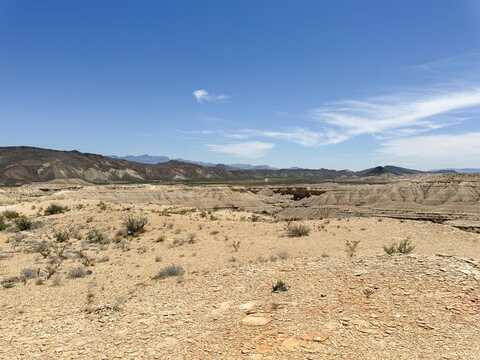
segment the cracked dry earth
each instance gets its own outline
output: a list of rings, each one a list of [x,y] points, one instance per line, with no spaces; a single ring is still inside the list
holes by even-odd
[[[300,222],[312,230],[307,236],[293,238],[285,236],[286,222],[240,210],[220,210],[205,212],[194,208],[107,201],[100,206],[97,201],[88,201],[76,196],[23,199],[8,207],[32,219],[36,225],[30,231],[16,231],[13,225],[0,233],[0,359],[478,359],[480,351],[480,234],[465,232],[450,226],[425,222],[370,218],[307,220]],[[147,216],[146,231],[133,237],[121,233],[124,218],[130,214]],[[408,238],[416,247],[411,255],[387,256],[382,246]],[[172,263],[183,268],[185,273],[154,280],[154,275]],[[41,211],[54,202],[70,208],[64,213],[46,216]],[[345,252],[345,240],[361,240],[354,256],[350,259]],[[68,240],[58,244],[54,232],[66,228],[76,229]],[[88,242],[87,235],[93,228],[104,234],[105,240],[99,243]],[[288,291],[272,292],[272,284],[278,280],[285,281]],[[84,268],[83,276],[71,278],[71,269]],[[56,273],[48,279],[47,268],[58,263]],[[49,253],[41,252],[39,244],[48,245]]]

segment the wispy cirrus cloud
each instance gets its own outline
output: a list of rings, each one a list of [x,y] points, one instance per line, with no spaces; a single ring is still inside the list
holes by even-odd
[[[211,144],[207,145],[209,151],[220,153],[240,158],[244,158],[253,159],[263,157],[267,151],[271,150],[275,145],[271,143],[256,141],[251,142],[244,142],[224,144],[220,145],[216,144]]]
[[[292,128],[294,129],[289,129],[274,131],[269,130],[247,129],[241,129],[234,132],[227,133],[225,136],[233,138],[243,139],[252,138],[266,138],[287,141],[308,147],[315,146],[326,141],[326,134],[322,132],[314,131],[303,128]]]
[[[313,110],[312,114],[313,118],[337,134],[342,136],[344,140],[357,136],[366,134],[382,136],[391,136],[412,135],[452,125],[464,119],[461,115],[460,111],[480,107],[480,88],[474,88],[469,90],[446,92],[438,95],[420,96],[408,95],[379,98],[366,101],[343,101]]]
[[[447,167],[454,165],[458,167],[480,166],[480,132],[467,132],[460,134],[448,134],[426,135],[394,139],[388,140],[382,143],[378,152],[381,157],[397,163],[401,163],[409,166],[427,169]]]
[[[308,147],[341,143],[358,136],[370,135],[382,141],[399,138],[415,136],[457,124],[476,115],[480,114],[480,87],[471,87],[470,88],[421,91],[357,100],[351,100],[341,101],[321,106],[309,112],[311,120],[308,127],[298,127],[278,129],[255,129],[215,130],[214,134],[227,138],[239,140],[258,140],[271,139],[290,142]]]
[[[228,95],[222,94],[210,94],[207,90],[203,89],[199,89],[194,91],[193,91],[192,95],[198,103],[216,103],[223,102],[227,101],[230,97]]]

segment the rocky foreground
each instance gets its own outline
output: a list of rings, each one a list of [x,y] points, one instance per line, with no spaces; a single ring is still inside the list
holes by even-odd
[[[179,278],[139,282],[125,293],[110,292],[108,288],[99,288],[80,280],[71,286],[56,287],[28,285],[1,291],[0,358],[8,359],[267,359],[477,359],[480,351],[480,266],[472,260],[454,257],[380,256],[350,261],[341,261],[323,258],[298,259],[246,266],[203,274],[187,274]],[[272,294],[272,283],[281,278],[287,285],[287,290]]]
[[[0,359],[447,359],[477,359],[480,352],[480,234],[458,223],[421,221],[382,217],[332,216],[326,212],[313,219],[286,219],[277,215],[290,208],[299,209],[316,200],[323,201],[322,194],[296,201],[271,189],[263,189],[262,193],[224,187],[135,186],[50,188],[39,186],[1,189],[0,203]]]

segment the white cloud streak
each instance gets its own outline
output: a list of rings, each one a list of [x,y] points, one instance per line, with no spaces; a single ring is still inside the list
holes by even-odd
[[[226,101],[230,98],[229,97],[228,95],[222,94],[217,95],[208,93],[209,92],[204,89],[200,89],[193,91],[192,95],[198,103],[217,103]]]
[[[325,134],[321,132],[312,131],[302,128],[296,128],[291,130],[277,131],[260,130],[252,129],[243,129],[236,131],[238,132],[228,134],[227,137],[238,138],[247,138],[260,137],[281,140],[287,141],[302,145],[308,147],[315,146],[317,145],[326,139]]]
[[[391,162],[401,163],[409,166],[427,169],[451,167],[480,167],[480,132],[469,132],[461,134],[452,134],[430,135],[416,136],[408,138],[401,138],[389,140],[382,143],[379,152],[382,158],[387,159]]]
[[[412,135],[437,129],[454,124],[462,120],[457,113],[461,111],[480,106],[480,89],[476,88],[469,90],[445,93],[438,95],[433,95],[420,97],[406,96],[394,96],[366,101],[345,101],[336,103],[330,106],[324,106],[312,111],[312,117],[324,126],[327,143],[338,143],[359,135],[391,136]]]
[[[252,142],[246,142],[225,144],[219,145],[215,144],[211,144],[207,145],[209,150],[210,151],[224,154],[240,158],[253,159],[262,157],[270,150],[275,146],[271,143],[256,141]]]

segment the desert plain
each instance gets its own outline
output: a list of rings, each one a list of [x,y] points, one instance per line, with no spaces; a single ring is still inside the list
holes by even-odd
[[[423,175],[419,176],[368,179],[357,182],[276,185],[266,184],[180,184],[92,185],[77,181],[61,181],[0,188],[0,359],[479,359],[480,347],[480,175]]]

